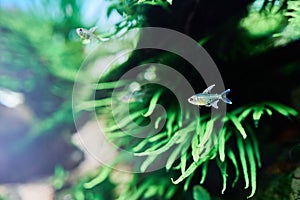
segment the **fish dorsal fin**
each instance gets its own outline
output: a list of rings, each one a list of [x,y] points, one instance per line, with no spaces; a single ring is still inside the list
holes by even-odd
[[[217,100],[211,103],[212,108],[213,107],[217,109],[218,109],[218,105],[217,104],[219,100]]]
[[[98,26],[95,26],[91,28],[90,27],[89,31],[92,32],[92,33],[96,31],[97,27]]]
[[[216,85],[214,84],[210,86],[202,92],[205,94],[210,93],[211,89]]]

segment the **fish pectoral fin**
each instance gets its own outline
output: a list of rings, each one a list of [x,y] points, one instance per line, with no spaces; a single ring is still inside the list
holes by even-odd
[[[216,85],[214,84],[210,86],[202,92],[205,94],[210,93],[211,89]]]
[[[220,101],[218,100],[211,103],[212,108],[213,107],[217,109],[218,109],[218,105],[216,104]]]

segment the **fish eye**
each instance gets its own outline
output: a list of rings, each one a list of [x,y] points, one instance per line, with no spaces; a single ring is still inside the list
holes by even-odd
[[[83,31],[81,27],[79,30],[81,33]]]

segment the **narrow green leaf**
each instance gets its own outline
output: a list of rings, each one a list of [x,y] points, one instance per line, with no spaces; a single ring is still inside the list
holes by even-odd
[[[118,81],[110,82],[106,82],[100,83],[96,85],[95,89],[100,90],[114,89],[118,87],[122,87],[127,85],[128,83],[128,81],[120,80]]]
[[[233,115],[231,115],[230,118],[233,123],[237,129],[243,137],[244,139],[248,136],[247,135],[240,121]]]
[[[179,128],[181,128],[183,123],[183,113],[182,112],[184,111],[180,110],[177,115],[177,123]]]
[[[249,140],[246,140],[246,150],[250,166],[250,170],[251,184],[251,194],[246,198],[251,198],[255,194],[256,188],[256,164],[254,156],[252,147]]]
[[[143,116],[142,115],[141,111],[137,111],[139,112],[132,113],[130,116],[126,117],[118,122],[115,123],[117,123],[116,125],[106,129],[105,131],[111,132],[115,130],[124,128],[126,126],[130,123],[134,123],[133,121],[139,117]]]
[[[247,165],[245,152],[243,141],[238,135],[237,138],[237,145],[239,152],[241,162],[244,176],[245,182],[245,189],[249,187],[249,177]]]
[[[199,40],[198,43],[198,44],[203,45],[206,43],[207,43],[208,40],[211,39],[212,36],[210,35],[205,37],[204,37]]]
[[[177,163],[179,164],[175,166],[171,169],[178,170],[181,168],[181,163]]]
[[[207,175],[208,167],[208,162],[204,162],[202,168],[202,176],[201,177],[200,184],[203,184]]]
[[[233,152],[231,149],[228,149],[227,152],[227,154],[229,158],[232,162],[235,168],[236,175],[234,180],[232,184],[232,188],[234,187],[237,182],[239,178],[239,169],[237,161]]]
[[[253,119],[256,127],[258,126],[258,122],[260,119],[264,111],[264,108],[261,106],[257,107],[255,107],[254,110],[253,115]]]
[[[191,148],[192,146],[192,153],[193,161],[197,162],[199,160],[199,156],[198,149],[199,148],[198,145],[198,135],[196,134],[194,134],[192,141]]]
[[[192,174],[203,161],[201,160],[197,162],[193,162],[185,172],[185,173],[180,176],[179,178],[174,181],[172,177],[171,180],[173,184],[177,184],[181,182],[186,178]]]
[[[193,175],[194,174],[190,175],[187,179],[184,184],[184,191],[187,191],[190,183],[192,179]]]
[[[156,195],[158,188],[155,186],[152,185],[148,187],[143,196],[145,199],[152,197],[154,197]]]
[[[218,148],[219,146],[219,150],[220,160],[223,162],[225,159],[225,139],[226,129],[227,128],[223,127],[219,135],[218,134],[219,139],[218,144],[219,142]]]
[[[76,106],[75,107],[76,111],[89,110],[93,109],[97,107],[107,106],[111,104],[112,99],[110,98],[107,98],[98,100],[85,101],[81,103]]]
[[[283,105],[278,103],[270,102],[272,103],[266,103],[266,105],[272,108],[281,114],[288,117],[289,115],[293,115],[294,116],[298,115],[298,112],[294,109]]]
[[[84,188],[88,189],[92,188],[101,183],[107,178],[112,170],[113,169],[109,167],[106,167],[102,168],[98,176],[93,179],[90,181],[84,184]]]
[[[183,145],[184,144],[186,143],[182,143],[178,145],[171,154],[168,159],[166,165],[166,170],[169,171],[169,170],[178,157],[179,154],[182,149]]]
[[[266,111],[269,116],[271,116],[272,115],[272,111],[270,109],[266,108],[265,109]]]
[[[227,179],[227,163],[226,161],[224,162],[219,161],[221,160],[216,159],[218,167],[219,167],[222,177],[223,181],[223,187],[221,192],[223,195],[226,189]]]
[[[150,155],[152,156],[148,156],[148,157],[142,164],[140,168],[141,172],[144,173],[145,171],[151,163],[155,160],[158,155]]]
[[[159,124],[163,118],[163,116],[160,116],[156,119],[155,124],[155,129],[158,129],[159,125]]]
[[[127,136],[129,136],[122,131],[119,131],[117,132],[112,132],[108,134],[107,135],[109,139],[111,139],[123,137]]]
[[[166,199],[171,199],[175,193],[177,188],[178,187],[170,186],[169,185],[168,191],[167,189],[166,196],[165,195]]]
[[[113,10],[115,10],[115,6],[117,5],[113,4],[111,5],[107,8],[106,17],[109,18]]]
[[[217,154],[217,148],[212,148],[211,151],[204,156],[197,162],[193,162],[184,173],[179,178],[174,181],[172,177],[171,180],[174,183],[172,184],[177,184],[181,182],[186,178],[192,174],[202,163],[207,162],[208,162],[208,160],[215,158]]]
[[[159,140],[167,135],[165,131],[163,132],[161,132],[155,135],[148,139],[149,142],[154,142]]]
[[[189,134],[189,129],[190,131],[191,127],[187,127],[178,131],[169,139],[167,144],[160,148],[154,151],[144,152],[136,153],[133,155],[138,156],[142,156],[154,154],[160,154],[166,151],[173,146],[180,137],[184,137],[188,132]]]
[[[251,106],[250,108],[248,108],[241,113],[238,118],[238,122],[239,120],[240,122],[244,120],[253,110]]]
[[[203,186],[197,185],[193,187],[193,199],[196,200],[209,200],[211,199],[210,195],[207,191],[207,190],[202,187]]]
[[[160,96],[161,96],[162,91],[159,91],[155,93],[150,101],[149,107],[147,112],[144,114],[142,115],[145,117],[146,117],[150,116],[153,112],[155,108]]]
[[[254,132],[253,131],[249,125],[248,130],[249,134],[250,132],[251,140],[253,145],[253,149],[257,164],[260,169],[261,166],[261,160],[259,150],[259,145]]]
[[[156,143],[144,151],[147,152],[152,152],[157,150],[165,145],[166,145],[169,140],[167,138],[165,139],[160,141]],[[151,155],[151,154],[152,153],[148,154]]]
[[[137,145],[132,148],[133,153],[134,152],[137,152],[144,148],[148,143],[149,145],[149,141],[145,139],[143,140],[137,144]]]
[[[85,196],[83,191],[81,190],[76,190],[74,193],[75,199],[78,200],[85,200]]]
[[[183,174],[185,172],[186,168],[187,156],[187,152],[185,151],[183,151],[182,150],[180,159],[181,163],[181,173]]]
[[[175,120],[176,114],[177,113],[169,112],[168,111],[168,115],[167,119],[168,119],[167,121],[166,128],[168,136],[169,137],[170,137],[173,129],[173,124]]]
[[[228,130],[227,129],[225,136],[225,142],[229,139],[231,138],[232,134],[232,132]]]
[[[136,200],[141,199],[141,198],[149,186],[150,186],[149,183],[148,183],[141,185],[141,186],[136,188],[138,189],[134,191],[133,191],[131,196],[130,194],[130,200]],[[129,199],[127,198],[123,199],[125,200]]]
[[[202,138],[200,135],[200,142],[198,146],[199,147],[203,147],[210,138],[211,135],[213,131],[214,123],[216,119],[210,119],[206,124],[206,129],[204,134]]]

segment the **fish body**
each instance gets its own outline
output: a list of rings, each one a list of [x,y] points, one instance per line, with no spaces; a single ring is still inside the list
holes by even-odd
[[[191,96],[188,100],[188,102],[194,105],[204,106],[211,107],[211,106],[217,109],[218,107],[218,105],[217,105],[220,99],[226,103],[228,104],[232,104],[232,103],[226,96],[230,91],[230,89],[225,90],[225,91],[220,94],[212,94],[210,93],[211,89],[215,86],[214,84],[210,86],[201,93]]]
[[[131,92],[126,94],[122,96],[121,96],[120,100],[124,103],[128,103],[143,102],[144,92],[138,91],[133,91],[135,92]]]
[[[102,41],[99,37],[94,34],[94,33],[97,28],[98,27],[93,27],[89,29],[90,30],[83,28],[77,28],[76,31],[77,33],[83,41],[84,43],[88,43],[92,40],[90,39],[94,39],[98,41]]]

